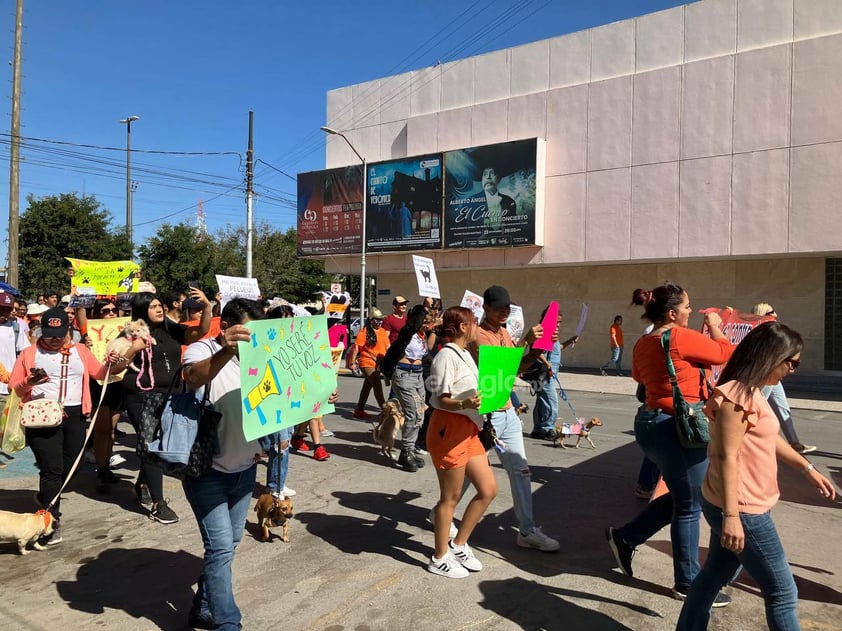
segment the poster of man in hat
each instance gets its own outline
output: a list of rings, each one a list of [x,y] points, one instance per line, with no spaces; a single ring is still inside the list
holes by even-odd
[[[535,244],[537,139],[530,139],[445,152],[445,248],[497,247]]]

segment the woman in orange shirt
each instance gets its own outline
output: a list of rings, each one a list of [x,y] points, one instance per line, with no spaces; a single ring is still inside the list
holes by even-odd
[[[383,314],[378,308],[372,308],[365,326],[359,333],[355,343],[348,352],[346,364],[349,369],[355,370],[358,366],[363,374],[364,380],[357,405],[353,414],[355,418],[367,420],[372,416],[366,412],[365,408],[369,395],[373,391],[378,404],[381,408],[385,402],[379,367],[389,345],[389,333],[382,328]]]
[[[700,569],[698,557],[701,504],[701,484],[707,468],[706,448],[684,448],[679,441],[675,422],[671,385],[660,337],[670,331],[670,357],[673,362],[679,387],[686,402],[698,402],[708,397],[706,382],[710,366],[726,363],[734,348],[721,332],[721,319],[717,313],[706,313],[705,323],[710,331],[709,337],[687,327],[692,310],[688,294],[679,286],[669,283],[649,291],[636,289],[631,302],[644,307],[644,318],[653,323],[653,331],[639,340],[634,347],[632,377],[645,387],[645,401],[636,415],[634,428],[636,440],[645,453],[659,468],[670,492],[654,500],[633,520],[621,528],[607,528],[606,537],[622,572],[632,577],[631,559],[636,548],[665,526],[671,523],[674,575],[673,596],[681,601],[685,598],[690,585]],[[716,606],[724,606],[731,601],[725,594],[719,594]],[[706,372],[703,380],[700,367]]]
[[[833,501],[835,497],[834,485],[779,435],[779,421],[762,392],[762,387],[775,385],[799,366],[803,341],[799,334],[780,323],[768,322],[758,326],[745,337],[722,372],[719,382],[704,410],[710,420],[709,467],[702,487],[704,515],[711,528],[708,556],[704,567],[694,580],[678,621],[678,630],[702,630],[708,627],[710,607],[719,589],[730,581],[743,566],[759,585],[765,602],[767,623],[770,629],[800,629],[796,611],[797,588],[770,513],[780,495],[777,483],[778,460],[800,472],[821,496]]]

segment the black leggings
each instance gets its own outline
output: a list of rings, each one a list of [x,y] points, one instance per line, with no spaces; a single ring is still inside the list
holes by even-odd
[[[156,503],[164,499],[163,494],[163,471],[160,466],[142,456],[140,464],[140,473],[138,479],[138,484],[147,484],[152,501]],[[125,393],[124,405],[130,420],[136,432],[139,436],[141,429],[141,418],[145,397],[145,393]]]
[[[81,406],[65,406],[67,416],[59,427],[36,429],[26,429],[26,440],[34,454],[39,470],[39,501],[43,509],[55,497],[67,476],[74,461],[83,447],[86,429],[84,418],[81,413]],[[60,498],[50,512],[57,521],[60,517]]]

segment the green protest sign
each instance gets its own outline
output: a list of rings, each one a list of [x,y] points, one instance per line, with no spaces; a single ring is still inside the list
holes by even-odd
[[[522,347],[503,347],[487,345],[479,345],[479,360],[478,391],[482,399],[479,414],[484,414],[492,412],[505,406],[510,397],[524,350]]]
[[[327,316],[315,316],[253,321],[247,323],[251,333],[251,341],[238,343],[239,350],[244,434],[247,440],[253,440],[334,410],[328,399],[338,385],[327,332]]]

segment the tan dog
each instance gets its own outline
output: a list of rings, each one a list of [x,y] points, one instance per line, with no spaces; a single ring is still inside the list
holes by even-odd
[[[395,460],[392,453],[396,440],[400,438],[405,420],[401,405],[399,400],[393,398],[388,400],[382,407],[380,416],[378,422],[373,429],[373,439],[375,443],[381,446],[380,452],[385,455],[391,460]]]
[[[20,555],[28,555],[27,545],[31,543],[33,548],[37,550],[42,550],[46,548],[37,542],[41,536],[47,536],[53,533],[55,526],[51,513],[43,511],[21,514],[8,511],[0,511],[0,541],[16,541]]]
[[[126,323],[121,335],[109,342],[106,347],[106,354],[111,351],[115,351],[121,356],[125,356],[131,347],[132,343],[135,339],[146,339],[149,346],[157,344],[156,340],[152,338],[148,324],[142,318]],[[127,367],[137,373],[138,368],[131,364]]]
[[[579,448],[579,443],[583,437],[587,440],[591,447],[595,449],[595,444],[590,438],[589,434],[593,427],[598,427],[603,426],[603,422],[599,419],[593,416],[586,424],[584,418],[579,418],[576,423],[570,424],[556,424],[557,437],[553,443],[553,447],[559,447],[566,448],[564,441],[570,436],[575,435],[578,437],[574,448]]]
[[[267,492],[259,497],[254,509],[257,514],[258,522],[258,527],[262,529],[262,536],[261,540],[264,542],[270,541],[271,536],[270,527],[282,527],[282,542],[289,542],[289,522],[293,516],[293,503],[291,499],[287,497],[281,498]]]

